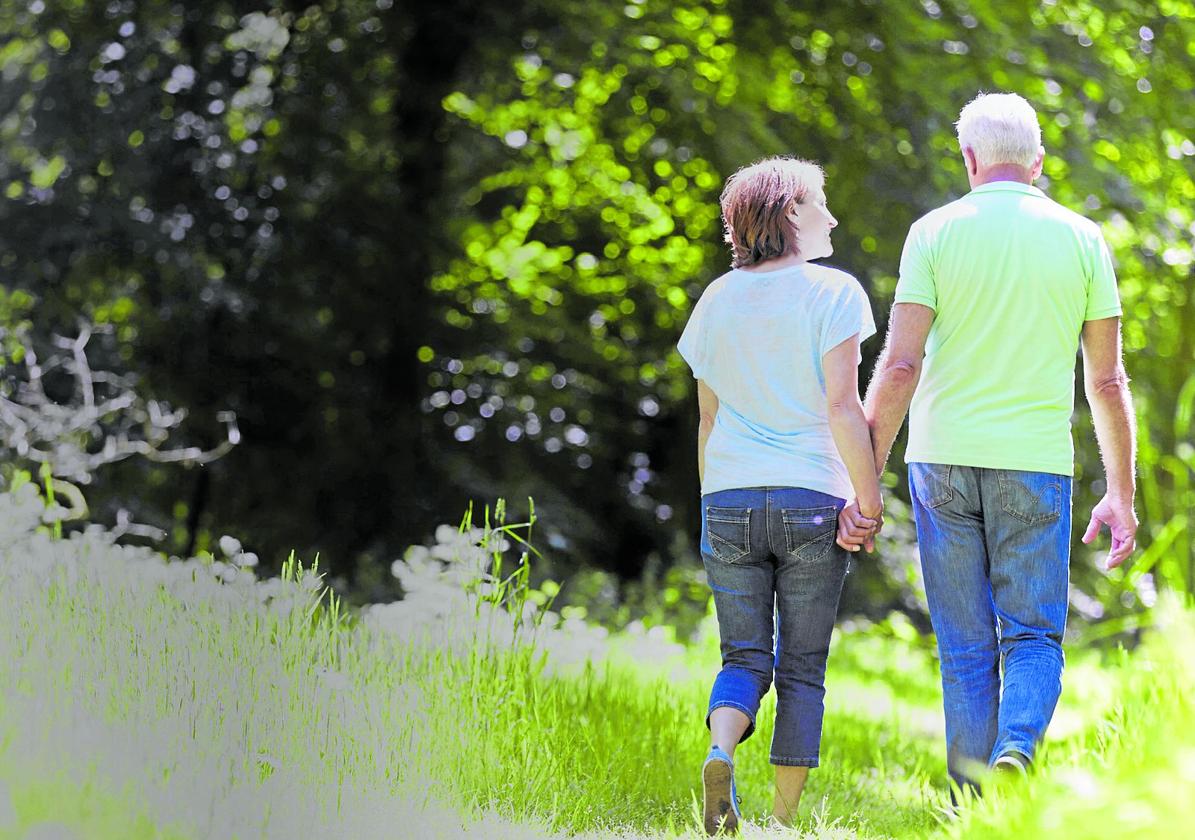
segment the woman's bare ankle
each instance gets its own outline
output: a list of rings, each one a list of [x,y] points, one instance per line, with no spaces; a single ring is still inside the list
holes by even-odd
[[[788,816],[782,816],[778,813],[774,811],[769,819],[774,823],[773,827],[786,828],[791,828],[795,822],[796,818],[795,812]]]
[[[777,766],[772,817],[778,822],[787,827],[792,825],[796,820],[800,802],[809,771],[808,767],[787,767]]]

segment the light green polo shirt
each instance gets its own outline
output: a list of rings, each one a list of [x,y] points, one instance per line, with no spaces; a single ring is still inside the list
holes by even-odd
[[[906,461],[1074,474],[1070,419],[1073,412],[1076,358],[1083,322],[1120,315],[1121,310],[1110,252],[1096,224],[1051,200],[1035,187],[1010,180],[981,185],[965,196],[920,218],[910,229],[902,254],[895,303],[920,303],[935,310],[919,384],[912,401]]]

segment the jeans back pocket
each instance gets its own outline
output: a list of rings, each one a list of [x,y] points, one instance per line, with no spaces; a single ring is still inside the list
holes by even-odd
[[[940,507],[953,500],[954,492],[951,482],[952,474],[951,465],[924,463],[917,462],[909,465],[908,471],[911,487],[913,492],[922,505],[931,509]]]
[[[781,517],[785,534],[786,548],[790,556],[803,562],[815,562],[821,559],[833,544],[837,526],[838,507],[831,505],[816,508],[796,509],[781,509]]]
[[[706,527],[711,551],[717,559],[727,563],[736,563],[750,552],[750,525],[751,509],[708,506],[706,510]]]
[[[997,470],[1002,510],[1029,525],[1057,521],[1061,515],[1063,498],[1062,477],[1054,474],[1028,471],[1006,470]]]

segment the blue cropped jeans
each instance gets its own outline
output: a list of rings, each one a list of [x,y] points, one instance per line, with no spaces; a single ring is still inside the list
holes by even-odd
[[[762,487],[720,491],[702,496],[701,553],[713,595],[720,631],[722,666],[711,691],[707,716],[719,707],[736,708],[751,721],[742,740],[753,734],[760,702],[774,680],[777,694],[777,709],[770,756],[773,765],[817,767],[823,716],[824,679],[828,650],[848,563],[848,554],[835,543],[838,514],[844,504],[843,499],[807,489],[788,487]]]
[[[949,773],[959,786],[973,786],[983,770],[1008,751],[1031,759],[1050,721],[1060,694],[1064,660],[1062,642],[1067,612],[1072,479],[1068,476],[1047,473],[920,463],[910,463],[909,478],[927,598],[940,656]]]

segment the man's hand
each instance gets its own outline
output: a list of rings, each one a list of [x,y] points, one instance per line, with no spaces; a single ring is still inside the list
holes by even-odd
[[[1112,544],[1105,566],[1108,570],[1118,567],[1131,555],[1135,548],[1135,536],[1138,526],[1138,521],[1131,501],[1105,495],[1093,509],[1088,527],[1082,538],[1083,543],[1090,544],[1095,540],[1104,524],[1108,525],[1111,534]]]
[[[836,541],[839,546],[850,552],[858,552],[861,547],[870,552],[874,551],[874,538],[883,526],[882,509],[876,511],[874,517],[864,516],[856,499],[849,504],[839,513]]]

